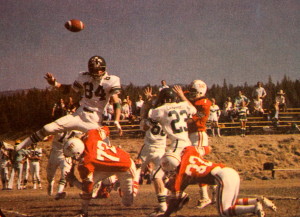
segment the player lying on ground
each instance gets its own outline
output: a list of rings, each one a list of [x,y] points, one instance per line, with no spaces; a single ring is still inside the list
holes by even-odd
[[[173,174],[166,186],[172,192],[167,211],[162,216],[169,216],[174,212],[176,212],[180,209],[189,201],[189,197],[184,191],[188,185],[202,183],[213,185],[211,184],[217,184],[217,198],[216,202],[218,211],[221,216],[234,216],[249,213],[255,214],[259,217],[264,217],[265,213],[262,206],[263,205],[276,212],[276,206],[268,199],[262,196],[257,198],[237,198],[238,196],[240,184],[240,178],[238,174],[234,169],[227,167],[222,164],[214,163],[206,160],[202,158],[196,148],[192,146],[184,148],[181,156],[175,153],[170,153],[162,158],[162,167],[165,172]]]
[[[101,128],[88,131],[86,136],[82,140],[75,138],[68,140],[64,147],[64,152],[65,156],[74,158],[79,161],[78,168],[79,173],[82,180],[82,194],[80,194],[81,198],[83,199],[82,204],[81,216],[88,217],[88,206],[92,196],[94,183],[96,183],[114,175],[116,175],[120,183],[120,189],[122,197],[122,203],[126,206],[132,206],[134,197],[137,193],[138,179],[136,176],[136,166],[128,153],[117,147],[111,145],[108,138],[109,134],[109,130],[108,127],[101,127]],[[70,174],[67,179],[70,180],[75,177],[74,174]]]

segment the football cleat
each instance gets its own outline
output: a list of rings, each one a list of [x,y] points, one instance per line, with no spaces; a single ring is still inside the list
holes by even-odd
[[[61,193],[57,193],[55,197],[55,201],[56,200],[64,199],[66,196],[66,192],[59,192]]]
[[[273,202],[267,198],[263,196],[262,196],[258,198],[258,200],[261,204],[262,203],[263,206],[265,206],[271,210],[275,212],[277,211],[277,208]]]
[[[159,208],[154,209],[156,210],[150,214],[149,213],[149,217],[155,217],[160,216],[164,214],[166,210],[162,210],[162,209],[158,207]]]
[[[264,213],[262,205],[259,201],[256,205],[255,210],[255,214],[259,217],[265,217],[265,211]]]
[[[184,206],[189,202],[190,198],[188,194],[184,193],[183,192],[183,196],[178,200],[180,200],[178,204],[178,208],[177,211],[181,210],[183,207]]]
[[[201,199],[203,200],[198,200],[198,204],[197,204],[196,208],[200,209],[204,208],[210,204],[212,203],[211,199]]]

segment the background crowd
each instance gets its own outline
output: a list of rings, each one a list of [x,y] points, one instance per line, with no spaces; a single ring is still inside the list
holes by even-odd
[[[70,98],[74,107],[79,106],[75,104],[80,100],[76,95],[67,96],[56,90],[50,88],[44,90],[32,89],[28,90],[16,91],[13,93],[0,93],[0,133],[15,132],[30,132],[37,129],[41,126],[55,119],[54,115],[59,115],[48,111],[57,109],[52,105],[61,103],[61,98],[64,102],[62,104],[68,108]],[[239,91],[242,91],[242,95],[246,96],[250,101],[247,106],[251,114],[256,115],[261,115],[264,108],[264,113],[269,113],[274,117],[280,107],[283,111],[288,107],[300,107],[300,80],[292,80],[285,76],[281,82],[273,83],[270,77],[268,82],[262,85],[267,94],[259,99],[252,93],[259,88],[257,84],[253,85],[249,85],[246,83],[243,85],[234,86],[231,84],[228,85],[225,79],[222,86],[215,84],[208,88],[207,97],[215,99],[216,103],[223,112],[220,118],[228,117],[228,110],[233,107],[239,95]],[[140,107],[144,99],[143,92],[144,88],[151,85],[139,86],[130,85],[123,85],[120,97],[122,101],[123,112],[122,117],[123,119],[135,117],[139,115]],[[111,119],[113,115],[112,107],[108,105],[105,115],[107,120]],[[152,85],[153,92],[157,92],[162,85]],[[185,89],[184,84],[182,89]]]

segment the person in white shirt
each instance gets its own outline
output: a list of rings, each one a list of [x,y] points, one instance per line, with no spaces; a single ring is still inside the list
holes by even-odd
[[[255,99],[254,97],[253,104],[253,114],[257,116],[263,116],[264,112],[262,99],[257,95]]]
[[[220,133],[220,129],[218,123],[219,118],[221,113],[220,109],[218,105],[216,105],[216,101],[215,98],[213,98],[211,99],[212,105],[210,107],[210,114],[208,119],[211,123],[211,129],[213,137],[215,136],[215,130],[217,133],[218,137],[221,137]]]
[[[139,95],[139,100],[135,102],[137,103],[135,103],[136,109],[136,115],[139,116],[140,116],[141,109],[144,103],[144,101],[142,95]]]
[[[160,91],[165,88],[169,88],[169,87],[164,79],[163,81],[162,79],[161,83],[161,87],[159,87],[159,91]]]
[[[287,108],[286,103],[286,99],[284,95],[286,94],[282,91],[284,90],[280,90],[279,93],[278,91],[275,99],[276,102],[278,102],[279,110],[285,112]]]

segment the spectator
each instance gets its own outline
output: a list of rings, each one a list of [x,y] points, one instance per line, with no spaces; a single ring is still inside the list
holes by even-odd
[[[213,98],[211,99],[212,105],[210,107],[210,114],[208,119],[211,123],[211,129],[213,137],[215,136],[215,129],[219,138],[220,137],[221,137],[220,133],[220,129],[218,125],[218,121],[221,113],[220,109],[218,105],[216,105],[216,101],[215,98]]]
[[[276,99],[274,99],[278,102],[279,110],[280,111],[281,111],[285,112],[287,108],[286,104],[286,100],[284,95],[286,94],[282,91],[284,90],[279,90],[281,91],[277,92]]]
[[[240,90],[238,91],[238,95],[235,99],[234,104],[234,110],[239,111],[242,106],[242,102],[245,102],[244,106],[247,107],[249,105],[250,101],[245,95],[244,96],[242,90]]]
[[[238,118],[240,122],[241,126],[241,136],[244,137],[245,137],[246,132],[246,128],[247,116],[249,113],[248,107],[246,106],[246,102],[244,101],[242,101],[241,105],[238,111]]]
[[[257,94],[255,99],[254,97],[253,104],[253,115],[258,116],[263,116],[264,112],[263,107],[263,102],[261,98],[260,98]]]
[[[107,104],[106,108],[105,112],[106,110],[105,114],[106,112],[105,116],[106,115],[105,119],[106,117],[106,120],[110,121],[113,120],[114,116],[114,111],[113,104],[112,100],[110,100],[108,106]]]
[[[140,100],[136,101],[135,106],[136,104],[136,115],[139,116],[140,116],[141,109],[144,103],[144,101],[142,95],[139,95],[139,99]]]
[[[127,99],[125,99],[122,101],[121,114],[121,120],[128,119],[130,116],[130,109]]]
[[[228,120],[229,121],[233,121],[233,117],[234,113],[233,108],[233,104],[231,98],[232,97],[227,97],[226,102],[225,100],[223,111],[224,115]]]
[[[257,86],[256,87],[253,91],[252,93],[252,97],[254,98],[258,97],[263,100],[266,96],[267,95],[266,90],[261,86],[263,85],[262,82],[257,82]]]
[[[133,111],[132,107],[133,105],[132,100],[131,100],[129,95],[127,95],[126,98],[129,108],[129,115],[133,114],[132,113],[132,109]]]
[[[66,115],[66,109],[65,104],[63,99],[61,98],[58,102],[54,104],[52,111],[52,116],[54,120],[55,120],[65,115]]]
[[[66,105],[65,106],[66,114],[72,114],[76,111],[77,107],[74,102],[72,97],[69,97],[69,99]]]
[[[161,83],[161,87],[159,87],[159,91],[160,91],[165,88],[169,88],[169,87],[164,79],[163,81],[162,79]]]
[[[269,110],[269,116],[273,123],[274,127],[277,127],[278,126],[279,116],[279,102],[277,101],[275,101],[271,106]]]

